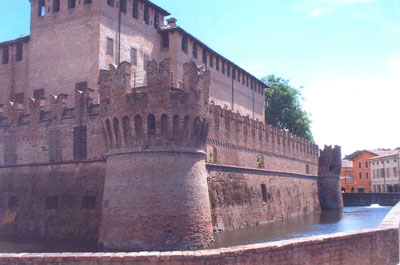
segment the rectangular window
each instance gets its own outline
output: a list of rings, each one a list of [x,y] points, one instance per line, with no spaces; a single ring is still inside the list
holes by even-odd
[[[149,13],[149,7],[146,3],[144,9],[144,20],[145,24],[149,25],[150,24]]]
[[[235,80],[236,78],[236,72],[235,68],[232,68],[232,79]]]
[[[46,10],[45,4],[45,0],[39,0],[38,5],[38,16],[41,17],[45,16]]]
[[[20,61],[22,60],[23,52],[23,47],[22,43],[17,43],[16,46],[16,61]]]
[[[184,35],[182,36],[182,40],[181,47],[183,52],[187,54],[188,52],[188,39],[186,35]]]
[[[249,86],[249,78],[250,77],[246,76],[246,84],[248,88]]]
[[[193,44],[193,49],[192,54],[193,52],[193,57],[197,59],[198,57],[197,42],[194,41]]]
[[[169,47],[169,33],[167,32],[162,32],[161,35],[161,44],[163,49],[168,49]]]
[[[241,73],[238,69],[238,81],[240,84],[241,78]]]
[[[157,29],[159,28],[159,13],[160,12],[156,11],[154,13],[154,28]]]
[[[363,162],[359,161],[359,166],[360,170],[362,167],[362,163]]]
[[[48,210],[56,210],[58,207],[59,200],[58,196],[48,196],[46,199],[45,208]]]
[[[73,130],[73,154],[74,160],[85,160],[87,157],[87,127],[85,126],[80,126],[78,127],[74,127]]]
[[[231,67],[229,63],[227,66],[227,74],[229,78],[231,74]]]
[[[92,2],[92,0],[84,0],[84,4],[91,4]]]
[[[81,209],[84,210],[92,210],[96,209],[96,196],[82,196],[81,199]]]
[[[225,61],[222,61],[222,73],[225,74]]]
[[[75,8],[76,4],[76,0],[68,0],[68,9],[70,9]]]
[[[369,167],[368,162],[365,162],[365,168],[368,168]]]
[[[61,130],[59,129],[50,129],[49,132],[49,138],[48,136],[49,142],[49,162],[60,162],[62,161],[62,157],[61,138]]]
[[[15,196],[9,196],[8,199],[7,204],[7,208],[10,209],[15,208],[17,205],[17,197]]]
[[[134,18],[138,19],[139,13],[139,0],[133,0],[133,4],[132,15]]]
[[[112,7],[114,7],[114,0],[107,0],[107,4]]]
[[[219,57],[216,57],[216,70],[219,71]]]
[[[15,103],[22,104],[24,103],[24,93],[15,93],[14,98]]]
[[[397,177],[397,167],[394,167],[393,170],[393,176],[396,177]]]
[[[4,141],[5,139],[4,146],[4,164],[7,165],[15,165],[16,163],[16,135],[10,134],[11,135],[6,135]]]
[[[214,67],[214,57],[212,53],[210,53],[210,67]]]
[[[133,48],[131,48],[130,55],[131,64],[136,66],[137,64],[137,49]]]
[[[362,172],[359,172],[359,179],[362,179]]]
[[[265,184],[261,184],[262,198],[264,202],[267,202],[267,191],[266,186]]]
[[[369,179],[369,172],[364,173],[366,174],[366,179]]]
[[[55,13],[60,11],[60,0],[53,0],[52,12]]]
[[[207,52],[205,48],[203,48],[202,55],[202,61],[207,67]]]
[[[147,70],[147,64],[149,60],[149,55],[145,54],[143,56],[144,63],[143,61],[143,67],[146,72]]]
[[[106,54],[110,56],[113,56],[114,50],[114,43],[113,39],[109,38],[107,38],[107,41]]]
[[[120,11],[124,13],[127,13],[127,0],[120,0]]]
[[[386,172],[387,170],[387,177],[388,177],[392,176],[390,174],[390,168],[387,168]]]
[[[2,49],[2,64],[8,64],[9,60],[9,46],[3,46]]]
[[[33,92],[33,98],[36,99],[40,99],[44,97],[44,89],[35,89]]]

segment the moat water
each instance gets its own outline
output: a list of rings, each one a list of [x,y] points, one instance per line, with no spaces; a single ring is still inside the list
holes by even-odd
[[[333,211],[292,218],[287,220],[240,229],[233,231],[227,231],[216,234],[215,243],[212,247],[213,248],[268,242],[288,239],[304,237],[340,232],[353,231],[370,228],[377,228],[381,222],[392,207],[347,207],[342,211]],[[6,239],[0,238],[0,253],[65,252],[98,252],[99,250],[95,241],[90,241],[46,240],[38,240],[34,241]]]

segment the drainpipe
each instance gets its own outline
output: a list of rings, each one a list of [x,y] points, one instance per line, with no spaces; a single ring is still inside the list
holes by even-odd
[[[232,112],[234,112],[234,78],[232,73],[232,104],[231,109],[232,107]],[[235,74],[236,76],[236,73]]]

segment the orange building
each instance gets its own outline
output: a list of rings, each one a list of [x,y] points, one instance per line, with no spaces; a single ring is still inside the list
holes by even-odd
[[[344,192],[350,193],[355,191],[354,177],[353,166],[353,162],[348,160],[342,160],[342,166],[340,176],[341,191]]]
[[[358,193],[371,192],[371,170],[369,162],[367,160],[373,157],[384,155],[390,152],[392,152],[389,150],[378,149],[380,150],[359,150],[344,158],[353,162],[353,175],[354,179],[352,183],[349,183],[350,190],[345,189],[345,192],[351,192]],[[343,192],[343,185],[342,190]]]

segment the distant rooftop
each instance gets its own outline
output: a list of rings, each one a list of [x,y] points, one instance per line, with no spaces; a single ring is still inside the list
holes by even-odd
[[[375,156],[373,157],[380,156],[388,156],[393,155],[393,152],[399,152],[395,150],[385,149],[365,150],[367,149],[363,150],[360,150],[356,151],[353,153],[345,157],[344,159],[348,160],[352,160],[362,153],[362,152],[366,152],[371,154]]]

